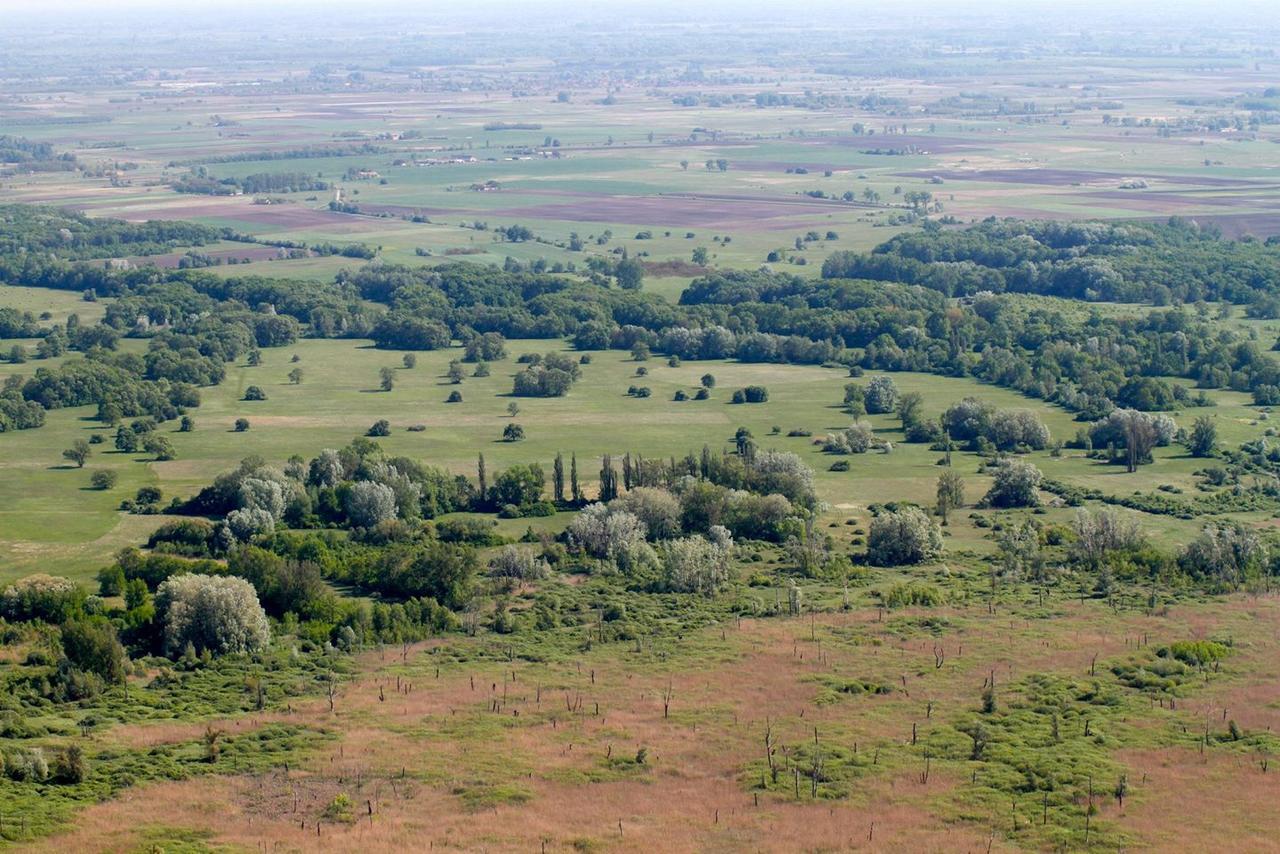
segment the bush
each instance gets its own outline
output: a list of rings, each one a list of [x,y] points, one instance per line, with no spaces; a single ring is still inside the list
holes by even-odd
[[[451,391],[446,400],[446,403],[459,403],[463,402],[463,397],[460,391],[456,390]]]
[[[879,375],[871,379],[866,389],[864,403],[867,413],[872,414],[883,414],[892,412],[896,408],[898,399],[898,390],[895,383],[889,376]]]
[[[258,386],[252,385],[246,388],[243,399],[246,401],[263,401],[267,400],[266,393]]]
[[[85,591],[69,579],[41,574],[35,574],[19,580],[7,587],[0,598],[0,610],[6,619],[17,621],[24,620],[43,620],[50,623],[62,623],[81,612],[86,598]]]
[[[491,576],[501,578],[512,578],[522,580],[532,580],[544,577],[548,571],[546,563],[537,558],[530,549],[508,545],[489,561],[489,572]]]
[[[251,652],[264,648],[270,639],[270,627],[265,613],[251,584],[239,578],[189,574],[171,577],[160,585],[155,598],[156,616],[163,628],[163,647],[166,655],[177,657],[189,644],[199,651],[207,650],[214,654]]]
[[[659,558],[663,572],[664,586],[672,592],[695,593],[710,596],[722,589],[730,580],[730,559],[733,547],[732,538],[726,529],[716,526],[711,529],[710,538],[692,537],[666,541],[659,546]]]
[[[385,419],[380,419],[373,424],[368,430],[366,435],[370,437],[385,437],[391,434],[390,422]]]
[[[994,468],[994,483],[983,500],[986,504],[993,507],[1034,507],[1039,505],[1038,489],[1043,479],[1043,475],[1037,467],[1029,463],[1016,460],[1006,460]]]
[[[91,476],[90,482],[94,489],[102,491],[109,490],[115,487],[118,481],[118,476],[116,472],[111,470],[95,471]]]
[[[867,561],[878,566],[893,566],[915,564],[934,559],[941,554],[943,546],[940,528],[923,511],[915,507],[905,507],[895,511],[884,512],[872,519],[868,539]]]
[[[247,432],[250,428],[250,424],[247,418],[237,418],[234,423],[234,432]]]
[[[749,386],[742,389],[737,390],[733,393],[732,400],[733,404],[754,403],[763,403],[768,401],[769,397],[767,388],[760,386]]]

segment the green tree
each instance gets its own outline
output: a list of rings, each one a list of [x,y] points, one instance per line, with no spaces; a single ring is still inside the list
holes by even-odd
[[[76,439],[71,448],[67,449],[62,452],[62,456],[66,459],[76,464],[77,468],[82,468],[85,464],[91,454],[91,449],[89,443],[83,439]]]
[[[380,387],[382,391],[389,392],[393,390],[395,382],[395,372],[393,368],[387,367],[382,367],[379,372],[380,380]]]
[[[1208,416],[1198,416],[1195,421],[1191,432],[1188,437],[1187,446],[1193,457],[1213,457],[1217,444],[1217,431],[1216,426],[1212,418]]]
[[[941,518],[943,526],[947,524],[949,513],[963,505],[965,485],[963,479],[958,472],[948,467],[942,473],[937,480],[936,493],[936,501],[937,515]]]

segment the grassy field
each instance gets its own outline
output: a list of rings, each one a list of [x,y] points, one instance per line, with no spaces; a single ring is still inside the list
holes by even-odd
[[[460,349],[419,353],[415,369],[400,367],[401,353],[376,349],[363,341],[307,339],[290,347],[264,350],[260,366],[233,365],[222,385],[204,389],[193,433],[179,433],[175,423],[162,426],[178,451],[175,461],[162,462],[112,449],[110,430],[92,419],[92,407],[52,411],[44,428],[7,435],[0,490],[0,520],[8,534],[0,548],[4,579],[26,574],[52,561],[82,578],[158,521],[123,514],[114,508],[141,485],[158,485],[167,496],[187,497],[251,453],[280,466],[293,453],[309,457],[325,447],[341,447],[382,418],[391,422],[392,435],[378,440],[387,450],[474,477],[477,453],[483,453],[491,472],[516,463],[538,462],[549,472],[555,453],[577,454],[584,483],[594,484],[602,454],[679,458],[708,444],[714,450],[731,447],[737,427],[749,428],[761,447],[796,451],[817,471],[817,485],[832,520],[863,517],[868,504],[891,499],[932,503],[940,453],[903,442],[896,416],[878,415],[867,418],[880,436],[894,443],[893,450],[843,458],[823,454],[813,439],[848,426],[852,419],[841,410],[845,372],[830,368],[697,361],[670,368],[661,358],[638,363],[621,351],[596,351],[569,395],[562,399],[514,398],[510,394],[518,354],[563,349],[561,341],[509,341],[509,360],[492,364],[491,376],[451,385],[446,375],[449,362],[462,356]],[[1044,451],[1030,457],[1049,477],[1117,496],[1170,484],[1193,494],[1202,463],[1177,445],[1156,450],[1157,462],[1132,475],[1069,450],[1057,458]],[[1081,426],[1063,409],[973,380],[895,372],[900,391],[922,393],[931,417],[963,397],[976,395],[1000,407],[1037,410],[1056,439],[1069,440]],[[1219,390],[1211,395],[1220,404],[1210,410],[1224,442],[1236,443],[1260,435],[1264,427],[1247,395]],[[1144,514],[1144,525],[1176,542],[1195,536],[1199,524]],[[62,461],[61,450],[97,432],[106,437],[83,470]],[[958,454],[971,504],[985,493],[989,480],[977,474],[977,457]],[[955,547],[988,549],[983,531],[961,521],[948,531]],[[748,385],[766,385],[771,397],[766,404],[731,404],[732,390]],[[692,395],[704,373],[715,375],[717,385],[710,401],[673,401],[677,389]],[[106,493],[88,488],[91,472],[106,468],[119,472],[119,487]],[[526,441],[501,442],[503,428],[513,420],[525,428]],[[395,389],[380,392],[378,372],[384,366],[396,367]],[[249,385],[261,386],[269,399],[251,402],[241,399]],[[0,366],[0,378],[10,372],[29,373],[39,362]],[[649,386],[653,396],[638,399],[625,394],[631,385]],[[294,366],[303,369],[303,383],[292,385],[286,376]],[[849,472],[828,471],[835,459],[849,459]],[[1174,414],[1185,427],[1202,409]],[[232,431],[240,416],[251,421],[247,434]],[[462,403],[444,402],[453,389],[463,394]],[[813,437],[787,437],[791,430],[809,430]],[[1053,518],[1069,518],[1066,509],[1050,512]],[[507,411],[513,402],[520,410],[514,418]]]

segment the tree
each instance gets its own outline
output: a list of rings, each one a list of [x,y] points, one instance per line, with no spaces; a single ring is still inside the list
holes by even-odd
[[[1122,425],[1125,442],[1127,472],[1132,473],[1136,472],[1138,464],[1151,461],[1151,452],[1157,442],[1156,431],[1150,420],[1135,410],[1127,410],[1128,414],[1123,420]]]
[[[1187,446],[1193,457],[1209,457],[1213,456],[1217,443],[1217,430],[1213,419],[1208,416],[1200,416],[1195,419],[1192,431],[1188,437]]]
[[[517,442],[525,439],[525,432],[523,427],[517,423],[511,422],[504,428],[502,436],[502,441],[507,442]]]
[[[642,522],[636,516],[624,511],[611,511],[604,503],[596,503],[585,508],[572,519],[567,530],[570,544],[596,558],[613,559],[643,543],[646,537],[646,531]]]
[[[578,470],[575,451],[571,456],[570,481],[570,492],[574,505],[580,504],[582,500],[582,495],[578,475]]]
[[[511,505],[522,507],[532,504],[540,500],[545,484],[545,476],[541,466],[534,464],[512,466],[497,475],[491,493],[491,500],[498,505]]]
[[[489,493],[487,479],[487,471],[485,459],[482,453],[479,453],[477,463],[478,487],[478,494],[479,500],[482,505],[488,502]]]
[[[638,259],[625,258],[617,263],[615,270],[615,277],[620,288],[624,290],[639,290],[643,284],[644,268]]]
[[[95,674],[109,684],[122,684],[125,679],[127,657],[114,627],[108,619],[99,616],[70,621],[62,626],[61,637],[63,652],[68,661],[81,671]]]
[[[658,548],[659,561],[662,567],[664,586],[670,591],[684,593],[695,593],[710,597],[727,585],[730,578],[730,560],[733,548],[732,537],[726,529],[717,526],[710,539],[697,536],[665,541]]]
[[[701,266],[706,266],[709,261],[709,253],[706,247],[699,246],[693,249],[692,254],[692,263]]]
[[[245,418],[241,417],[236,419],[234,423],[234,432],[247,432],[250,428],[250,422]]]
[[[943,526],[948,523],[949,512],[963,506],[965,485],[964,480],[958,472],[948,467],[940,475],[937,481],[936,492],[936,501],[937,515],[941,518]]]
[[[1033,507],[1039,505],[1038,488],[1044,476],[1034,464],[1018,460],[1005,460],[994,468],[994,482],[983,501],[993,507]]]
[[[387,367],[382,367],[379,372],[380,380],[380,387],[382,391],[389,392],[393,390],[395,381],[395,372],[393,368]]]
[[[251,584],[241,578],[195,574],[173,575],[160,584],[155,597],[156,617],[161,626],[164,653],[172,657],[179,655],[189,644],[197,650],[207,650],[214,654],[254,652],[266,646],[270,638],[270,627],[265,613]]]
[[[844,404],[846,411],[856,419],[861,417],[866,414],[865,399],[865,391],[861,385],[854,383],[845,384],[844,391]]]
[[[613,500],[609,505],[611,511],[626,511],[638,518],[645,526],[648,538],[654,540],[670,539],[681,532],[681,509],[679,501],[668,490],[651,487],[637,487],[629,492]]]
[[[1183,571],[1196,578],[1213,582],[1224,589],[1238,589],[1245,581],[1258,575],[1266,567],[1267,549],[1255,532],[1230,522],[1219,525],[1207,524],[1198,537],[1186,545],[1177,560]]]
[[[1133,551],[1143,547],[1144,537],[1136,521],[1130,517],[1122,516],[1119,510],[1105,509],[1090,512],[1081,508],[1077,513],[1073,526],[1076,537],[1069,551],[1072,560],[1096,571],[1109,555],[1119,552]]]
[[[118,479],[117,472],[110,470],[95,471],[91,476],[91,486],[97,490],[109,490],[115,487]]]
[[[878,566],[892,566],[914,564],[934,559],[941,554],[943,547],[940,529],[926,514],[916,507],[908,506],[895,511],[883,512],[872,519],[868,535],[867,561]]]
[[[897,413],[904,430],[908,430],[923,419],[923,411],[924,400],[923,395],[917,392],[911,392],[900,397],[897,403]]]
[[[371,528],[382,522],[396,518],[396,496],[394,490],[388,485],[371,481],[359,481],[352,484],[346,494],[344,509],[353,527]]]
[[[143,441],[143,447],[146,452],[154,455],[156,461],[165,461],[174,459],[176,452],[170,440],[165,436],[153,432],[146,435]]]
[[[405,353],[402,359],[402,363],[405,369],[412,369],[416,367],[417,361],[415,353],[409,352],[410,353]]]
[[[454,385],[462,383],[465,377],[465,371],[462,362],[458,360],[454,360],[449,363],[447,374],[449,381]]]
[[[618,496],[618,476],[609,454],[604,454],[602,459],[599,488],[599,501],[607,503]]]
[[[865,392],[865,401],[866,411],[871,414],[882,414],[892,412],[896,407],[898,396],[898,390],[892,378],[885,375],[879,375],[872,378]]]
[[[385,419],[381,419],[377,421],[367,430],[366,435],[370,437],[385,437],[391,435],[390,423]]]
[[[561,453],[557,452],[553,465],[553,499],[558,504],[563,504],[565,500],[565,474],[563,457]]]
[[[243,400],[248,401],[266,401],[267,397],[264,391],[259,386],[251,385],[246,388],[244,393]]]
[[[289,371],[288,375],[288,379],[291,384],[297,385],[302,383],[303,379],[303,369],[296,367]]]
[[[715,387],[716,383],[716,379],[714,375],[707,373],[700,378],[700,385],[705,389],[711,389]]]
[[[91,449],[89,443],[83,439],[76,439],[71,448],[67,449],[62,452],[62,456],[66,459],[76,464],[77,468],[83,468],[91,453]]]

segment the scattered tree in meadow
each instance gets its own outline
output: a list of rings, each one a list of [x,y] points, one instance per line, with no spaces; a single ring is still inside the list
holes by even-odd
[[[294,385],[298,385],[302,383],[303,379],[303,369],[296,367],[289,371],[288,376],[289,382]]]
[[[1043,477],[1039,469],[1030,463],[1019,460],[1005,460],[993,467],[994,482],[984,499],[985,504],[994,507],[1033,507],[1039,504],[1038,489]]]
[[[941,520],[943,525],[947,525],[950,512],[963,506],[965,494],[965,484],[961,474],[948,466],[939,476],[936,487],[936,511]]]
[[[1203,458],[1213,456],[1217,445],[1217,429],[1213,419],[1208,416],[1198,416],[1195,421],[1192,430],[1187,439],[1187,446],[1192,456]]]
[[[865,403],[866,411],[871,414],[881,414],[893,412],[896,407],[899,393],[895,383],[891,378],[885,375],[879,375],[872,378],[865,391]]]
[[[915,564],[934,559],[941,554],[943,547],[940,529],[920,508],[907,506],[894,511],[882,512],[871,520],[868,536],[868,562],[878,566],[891,566]]]
[[[393,368],[387,367],[382,367],[379,373],[381,390],[385,392],[389,392],[393,390],[395,382],[395,372]]]
[[[243,398],[246,401],[264,401],[268,398],[261,387],[254,385],[250,385],[245,390]]]
[[[91,486],[97,490],[109,490],[115,487],[117,483],[118,477],[117,472],[110,470],[102,470],[94,472],[91,476]]]
[[[71,448],[62,451],[62,456],[69,461],[75,464],[79,468],[83,468],[91,454],[91,449],[89,443],[83,439],[76,439]]]

